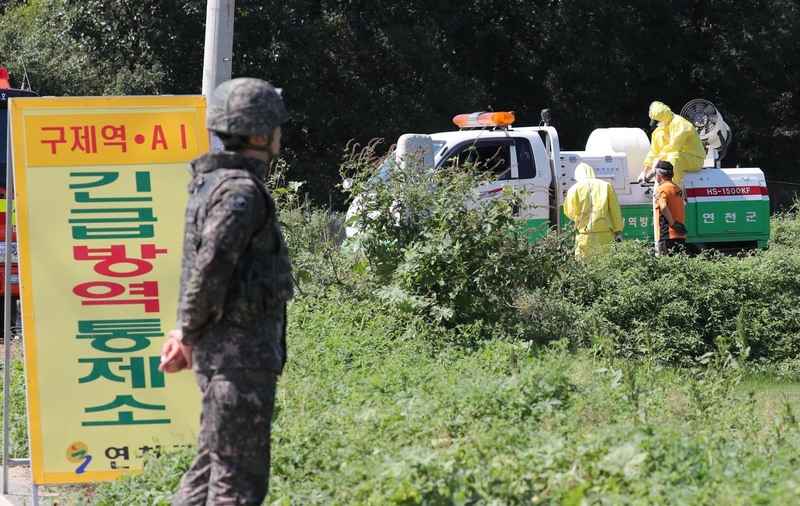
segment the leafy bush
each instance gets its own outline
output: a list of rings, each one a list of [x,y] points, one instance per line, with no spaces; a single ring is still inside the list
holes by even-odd
[[[796,357],[800,347],[795,337],[800,331],[800,255],[795,248],[775,248],[742,256],[705,255],[692,258],[687,256],[654,257],[650,245],[632,241],[618,246],[611,254],[580,263],[563,264],[561,274],[548,289],[529,292],[526,300],[537,302],[521,308],[527,318],[539,322],[543,330],[552,329],[550,337],[569,337],[578,346],[588,345],[597,334],[608,336],[619,356],[653,356],[665,363],[693,366],[698,358],[724,345],[736,356],[747,350],[748,361],[777,363]]]
[[[368,276],[379,297],[401,311],[425,315],[429,320],[450,325],[467,324],[481,320],[502,321],[512,315],[520,290],[546,285],[556,274],[557,261],[552,249],[535,247],[520,227],[514,211],[521,205],[521,194],[507,185],[494,198],[487,200],[480,189],[495,177],[490,173],[468,164],[460,168],[453,165],[437,168],[424,167],[412,154],[398,165],[390,158],[376,175],[374,144],[355,154],[343,166],[343,174],[351,176],[352,185],[349,189],[356,211],[348,223],[358,228],[357,243],[366,263]]]
[[[433,340],[419,334],[417,323],[380,314],[379,308],[331,294],[323,300],[308,301],[301,299],[292,304],[298,328],[293,328],[295,355],[281,387],[280,410],[274,426],[274,485],[270,500],[298,504],[446,504],[459,497],[475,500],[490,494],[490,475],[476,472],[484,461],[483,448],[493,448],[489,441],[517,425],[513,432],[551,419],[569,406],[574,387],[563,369],[536,363],[532,347],[500,341],[489,342],[474,350],[452,347],[440,351]],[[440,338],[453,330],[438,329]]]
[[[279,159],[270,174],[266,183],[267,189],[275,200],[282,230],[286,239],[292,261],[295,278],[300,291],[322,289],[331,284],[342,286],[351,284],[354,259],[341,250],[341,245],[344,240],[344,219],[340,214],[328,212],[313,206],[301,195],[302,182],[287,182],[284,177],[287,170],[285,162]]]
[[[566,341],[557,341],[545,349],[506,339],[487,340],[474,347],[438,347],[428,332],[435,332],[445,341],[456,342],[454,330],[420,325],[420,319],[400,319],[381,311],[381,305],[347,298],[333,286],[326,294],[296,298],[290,307],[290,361],[279,384],[273,433],[271,490],[265,504],[571,504],[791,504],[800,499],[795,460],[800,443],[794,406],[800,395],[796,385],[786,384],[773,403],[775,382],[740,384],[738,372],[730,367],[705,367],[689,371],[666,368],[648,359],[633,361],[587,350],[569,351]],[[91,499],[96,504],[166,504],[192,456],[189,451],[148,463],[143,473],[98,487]]]

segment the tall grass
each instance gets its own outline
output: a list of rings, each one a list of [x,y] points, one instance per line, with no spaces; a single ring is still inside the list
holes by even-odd
[[[600,345],[573,351],[565,339],[542,348],[502,336],[468,347],[453,345],[441,347],[440,339],[456,342],[453,329],[433,329],[413,320],[401,322],[332,289],[325,297],[299,298],[291,307],[290,363],[281,379],[273,435],[273,466],[269,504],[747,504],[791,504],[800,500],[795,459],[800,447],[795,406],[770,393],[775,380],[741,381],[741,375],[721,359],[687,370],[663,366],[647,358],[633,361],[621,358]],[[152,461],[142,474],[97,488],[94,504],[164,504],[181,472],[189,462],[191,451],[166,466]],[[800,395],[796,384],[782,383],[787,401]]]

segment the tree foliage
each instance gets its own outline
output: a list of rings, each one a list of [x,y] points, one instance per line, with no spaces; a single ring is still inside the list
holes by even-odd
[[[660,99],[677,111],[692,98],[704,98],[716,103],[734,132],[725,165],[762,166],[770,180],[793,180],[800,137],[796,84],[800,67],[800,9],[793,0],[728,1],[716,0],[676,0],[667,3],[575,0],[458,2],[447,0],[435,4],[414,0],[401,3],[355,0],[236,1],[233,74],[264,77],[283,88],[292,117],[285,129],[284,145],[292,179],[309,181],[306,188],[318,202],[343,201],[336,187],[341,150],[351,138],[362,144],[377,136],[395,140],[401,133],[438,131],[451,128],[450,118],[459,113],[490,108],[516,111],[519,124],[537,124],[541,108],[551,108],[565,148],[580,149],[593,128],[609,126],[647,126],[647,104]],[[196,93],[200,90],[205,13],[203,0],[9,0],[0,7],[0,40],[5,64],[19,83],[25,63],[32,86],[46,95]]]

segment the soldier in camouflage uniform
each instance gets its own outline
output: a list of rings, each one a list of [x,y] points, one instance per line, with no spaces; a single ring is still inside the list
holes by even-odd
[[[221,84],[212,94],[208,102],[207,128],[219,135],[226,151],[206,153],[190,163],[191,180],[186,215],[177,329],[170,332],[163,348],[161,370],[172,373],[191,367],[203,395],[198,455],[182,482],[172,504],[179,505],[261,504],[268,490],[270,459],[270,432],[277,380],[286,360],[285,327],[287,301],[292,295],[291,267],[285,242],[279,227],[275,204],[263,186],[269,163],[280,151],[281,124],[288,118],[280,93],[264,80],[240,77]]]

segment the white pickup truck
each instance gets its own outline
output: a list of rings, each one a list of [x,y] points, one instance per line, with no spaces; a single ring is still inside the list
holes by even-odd
[[[597,176],[611,183],[618,195],[625,224],[622,237],[652,241],[654,237],[654,215],[651,185],[641,185],[637,181],[650,145],[646,132],[638,128],[600,128],[592,132],[583,151],[562,151],[557,130],[544,119],[541,126],[513,127],[514,114],[501,112],[464,114],[455,117],[454,122],[461,129],[427,135],[407,134],[399,139],[397,153],[405,152],[404,142],[419,144],[420,138],[433,147],[432,164],[436,167],[454,163],[460,165],[467,161],[482,163],[497,173],[497,180],[481,189],[482,195],[489,195],[507,185],[525,189],[525,202],[518,212],[526,227],[542,233],[552,226],[562,231],[569,223],[563,212],[563,201],[568,190],[574,183],[574,170],[579,163],[585,162],[594,167]],[[718,151],[712,147],[702,170],[685,174],[687,243],[697,250],[712,249],[735,251],[767,247],[770,209],[765,176],[759,168],[719,168]],[[357,226],[349,221],[348,237],[358,234]],[[359,202],[355,201],[347,214],[352,217]],[[399,161],[386,165],[384,169],[401,165]]]

